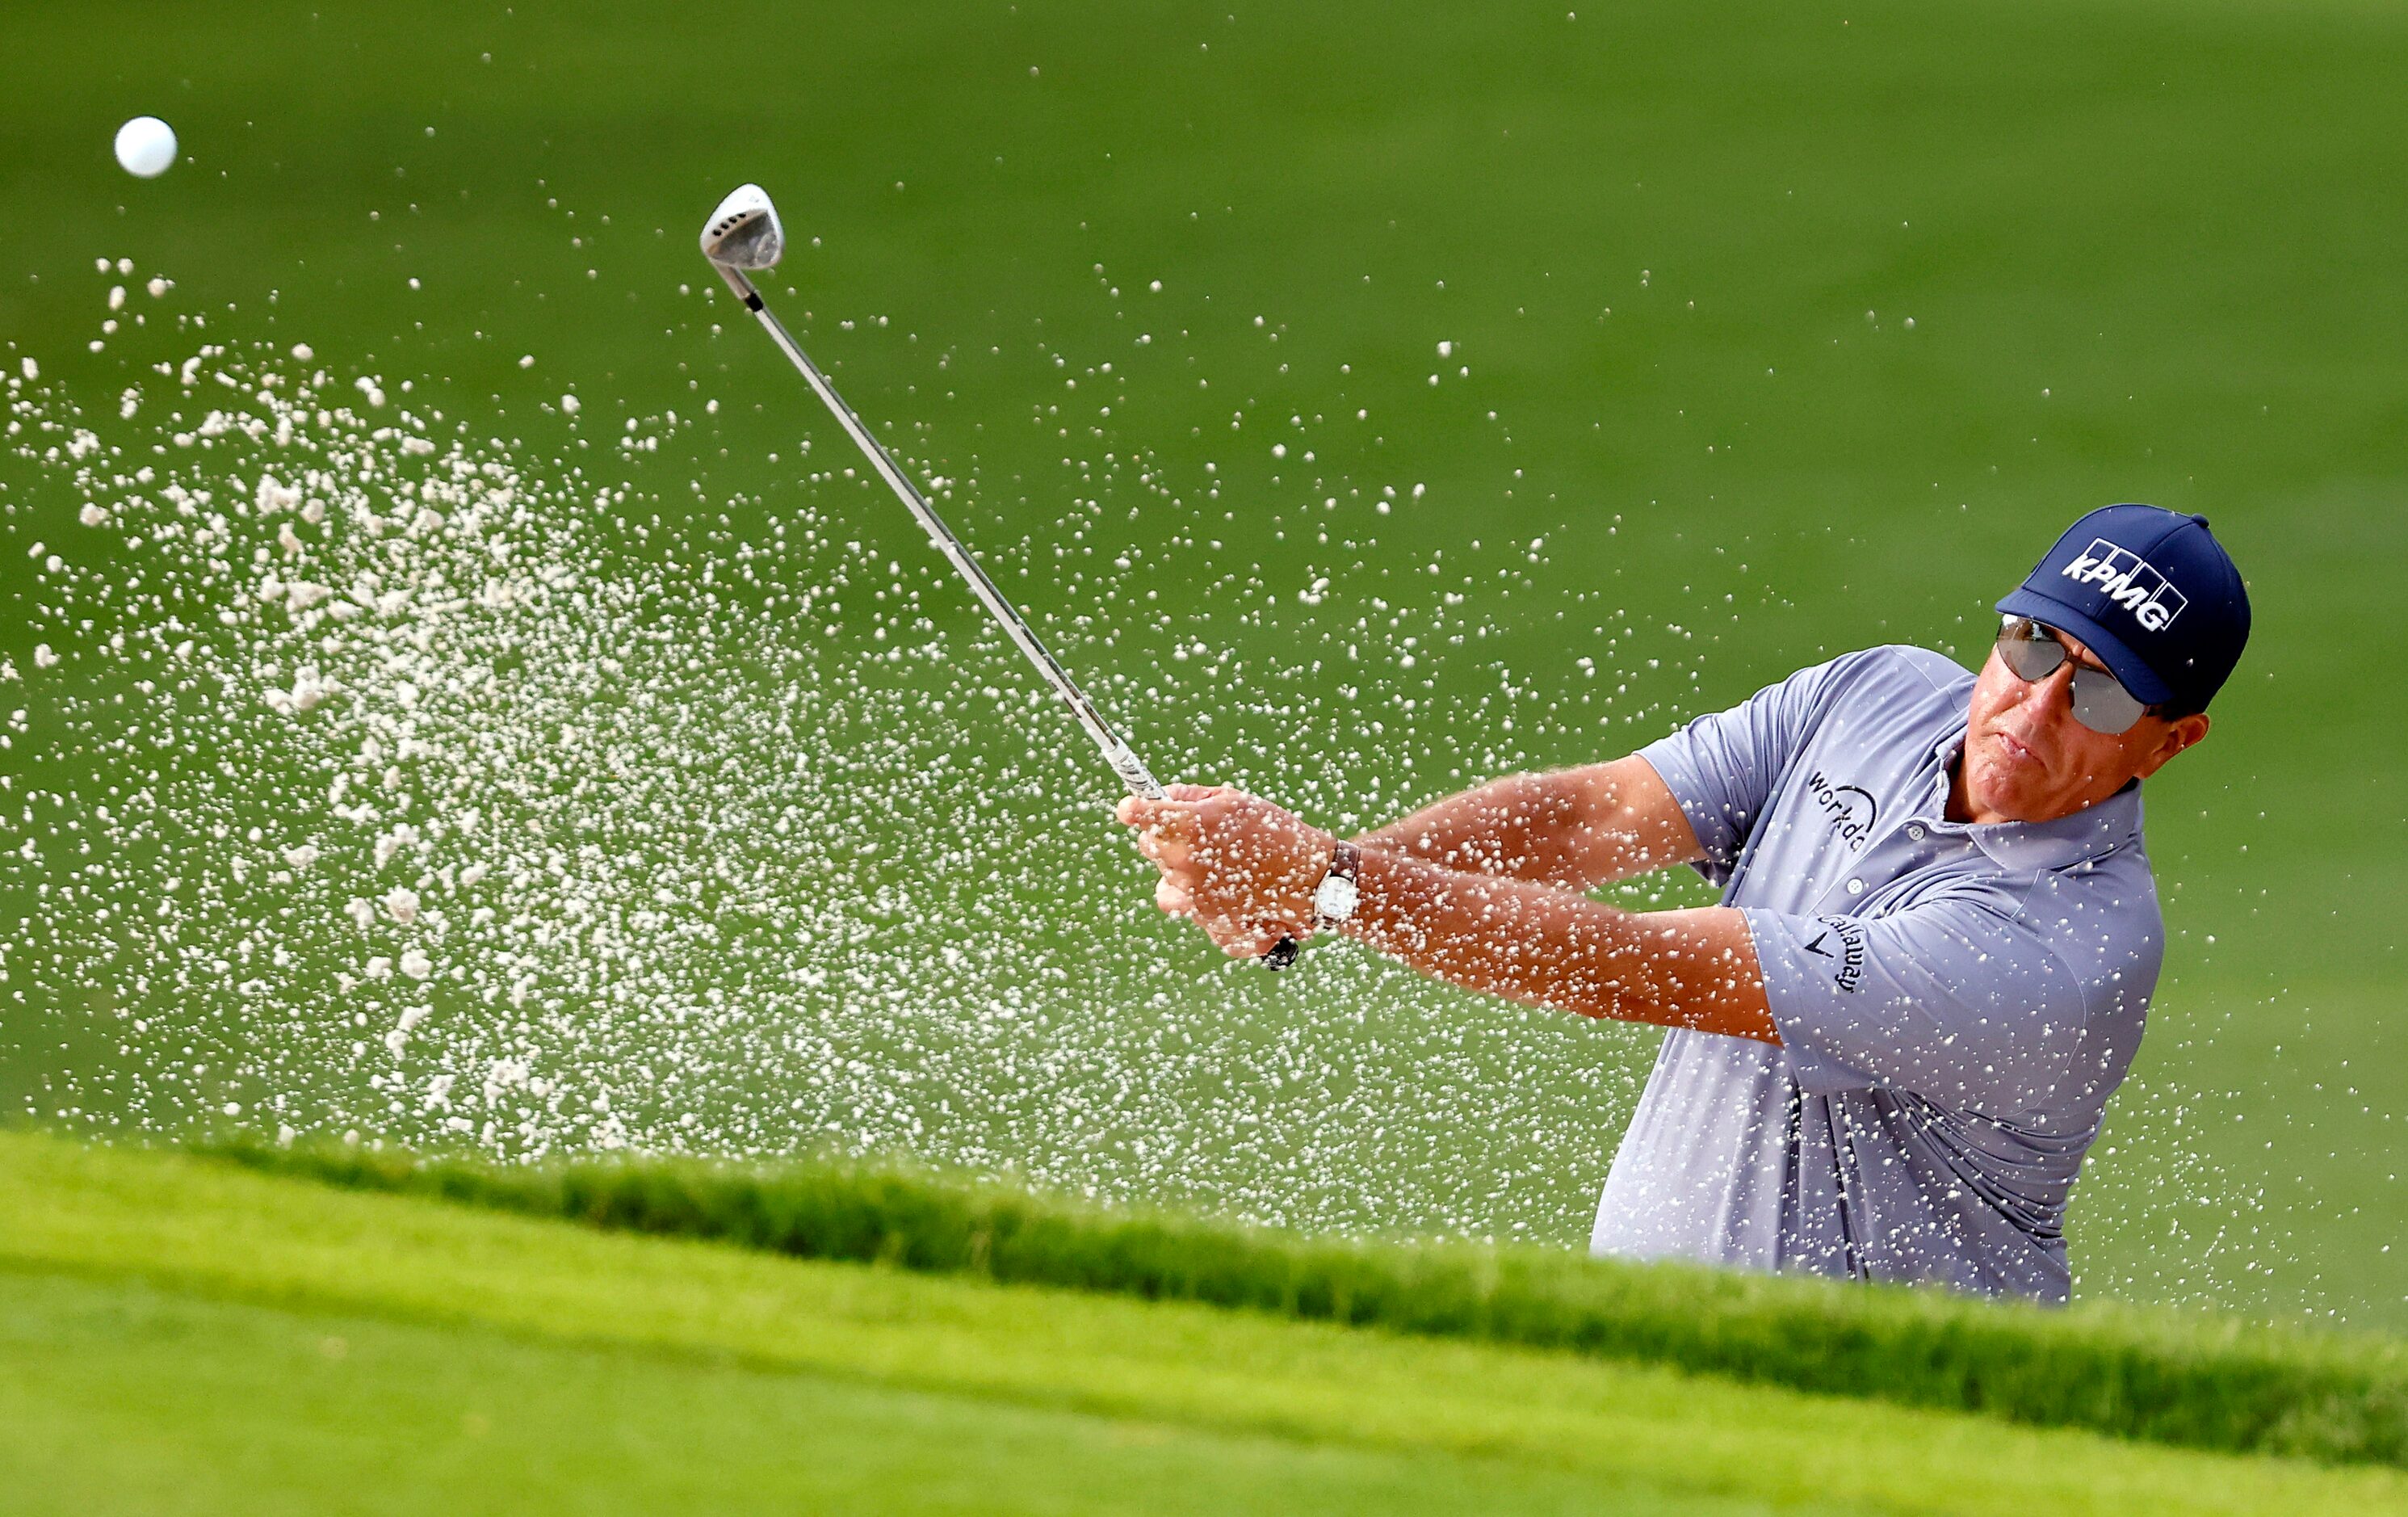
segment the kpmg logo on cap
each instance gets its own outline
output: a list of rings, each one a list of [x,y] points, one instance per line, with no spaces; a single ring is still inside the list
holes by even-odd
[[[2143,628],[2154,631],[2165,629],[2186,606],[2186,598],[2145,560],[2104,539],[2094,539],[2086,551],[2060,571],[2063,577],[2100,588],[2112,600],[2132,614]]]

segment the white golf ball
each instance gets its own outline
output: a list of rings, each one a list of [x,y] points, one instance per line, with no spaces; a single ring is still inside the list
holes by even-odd
[[[178,145],[174,131],[166,123],[153,116],[142,116],[127,121],[116,133],[114,147],[117,159],[125,171],[147,180],[164,174],[175,162]]]

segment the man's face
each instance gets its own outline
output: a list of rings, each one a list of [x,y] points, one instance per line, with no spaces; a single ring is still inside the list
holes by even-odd
[[[2070,688],[2077,665],[2103,668],[2087,647],[2069,634],[2060,634],[2070,657],[2043,679],[2028,683],[2017,677],[1993,648],[1971,694],[1966,747],[1953,795],[1962,819],[1980,822],[2055,820],[2106,800],[2131,780],[2153,774],[2176,754],[2203,738],[2210,723],[2203,713],[2170,720],[2146,713],[2126,732],[2112,734],[2092,730],[2073,717]]]

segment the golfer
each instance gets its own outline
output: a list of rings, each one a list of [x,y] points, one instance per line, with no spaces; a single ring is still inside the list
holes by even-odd
[[[1265,801],[1226,787],[1177,787],[1167,801],[1125,801],[1120,814],[1161,872],[1156,903],[1195,920],[1228,953],[1257,956],[1284,935],[1336,929],[1450,983],[1581,1014],[1670,1028],[1604,1185],[1592,1251],[1879,1280],[1936,1282],[1966,1292],[2064,1302],[2071,1284],[2062,1224],[2071,1187],[2137,1048],[2165,943],[2144,839],[2141,782],[2209,733],[2206,706],[2236,665],[2250,628],[2245,586],[2203,518],[2128,503],[2080,519],[1999,608],[2004,622],[1978,676],[1922,648],[1880,646],[1808,669],[1624,759],[1483,786],[1348,843]],[[1598,884],[1684,863],[1722,889],[1717,907],[1630,914],[1586,896]]]

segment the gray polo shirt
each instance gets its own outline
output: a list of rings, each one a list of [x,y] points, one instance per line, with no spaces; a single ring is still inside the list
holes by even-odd
[[[1641,751],[1679,801],[1705,850],[1698,869],[1746,915],[1783,1046],[1698,1032],[1670,1031],[1602,1191],[1592,1251],[1865,1279],[1935,1281],[1970,1292],[2065,1301],[2071,1285],[2062,1225],[2070,1188],[2137,1047],[2162,957],[2162,924],[2143,841],[2139,786],[2054,823],[1975,826],[1945,819],[1951,767],[1963,744],[1972,676],[1928,650],[1884,646],[1807,670]]]

